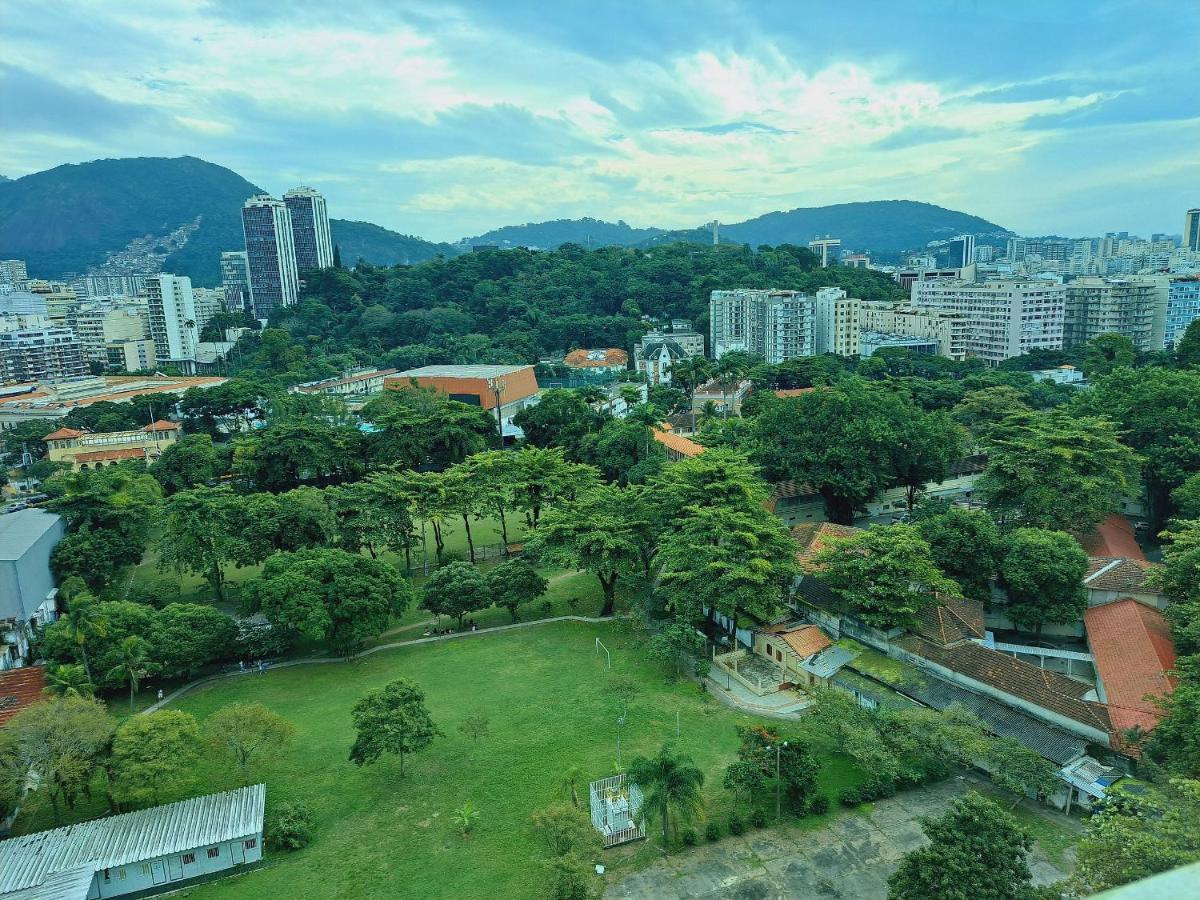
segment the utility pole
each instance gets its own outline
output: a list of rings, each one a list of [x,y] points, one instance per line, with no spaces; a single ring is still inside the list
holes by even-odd
[[[788,742],[784,741],[776,744],[777,755],[776,764],[776,779],[777,783],[776,788],[776,820],[779,821],[781,817],[781,786],[780,769],[781,749],[788,747]]]
[[[506,383],[503,378],[498,377],[487,380],[488,387],[493,391],[496,404],[496,415],[501,445],[503,449],[504,438],[502,408],[502,394],[506,387]]]

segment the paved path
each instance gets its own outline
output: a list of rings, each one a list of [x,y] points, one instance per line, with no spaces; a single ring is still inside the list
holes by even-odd
[[[761,696],[757,695],[739,682],[731,678],[714,666],[708,675],[706,687],[709,693],[726,705],[743,711],[770,718],[793,720],[803,718],[803,711],[814,702],[794,691],[779,691]]]
[[[566,621],[575,621],[594,624],[612,622],[613,618],[588,617],[574,614],[526,621],[472,631],[458,632],[446,635],[437,635],[379,645],[347,657],[313,657],[288,660],[271,664],[268,670],[304,665],[348,663],[387,650],[454,640],[478,638],[486,635]],[[257,670],[251,668],[244,671],[231,671],[203,677],[179,687],[139,713],[144,714],[156,711],[166,706],[197,687],[227,679],[258,675]]]
[[[845,812],[819,827],[804,830],[787,826],[758,830],[672,855],[639,872],[627,875],[607,886],[605,900],[632,900],[636,898],[694,898],[700,900],[881,900],[887,897],[887,880],[904,854],[927,844],[917,818],[942,814],[954,798],[977,785],[973,778],[962,777],[924,786],[873,804],[869,813]],[[1049,884],[1068,875],[1053,865],[1037,846],[1030,861],[1036,884]]]

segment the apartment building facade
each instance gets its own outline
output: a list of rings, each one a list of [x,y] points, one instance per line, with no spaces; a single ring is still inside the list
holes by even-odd
[[[165,274],[148,277],[146,285],[148,314],[151,338],[154,342],[156,355],[160,363],[169,361],[183,363],[189,363],[194,360],[198,335],[197,316],[190,278]]]
[[[717,359],[730,352],[743,351],[762,357],[768,364],[777,364],[791,358],[814,355],[814,296],[790,290],[735,289],[713,291],[710,298],[710,344],[713,357]]]
[[[79,339],[84,358],[91,362],[105,362],[107,358],[107,347],[110,343],[142,340],[149,337],[149,312],[146,303],[123,303],[99,302],[81,305],[70,317],[69,324]]]
[[[1164,332],[1164,347],[1169,348],[1175,347],[1190,324],[1200,316],[1200,275],[1187,278],[1171,279],[1168,289],[1168,300],[1166,322]]]
[[[293,305],[297,302],[299,285],[293,233],[289,209],[283,202],[266,195],[255,195],[247,200],[243,206],[242,215],[251,303],[256,317],[267,320],[273,310]]]
[[[0,382],[29,382],[43,380],[72,378],[88,374],[89,369],[83,355],[78,338],[69,328],[53,325],[43,320],[41,324],[0,332]]]
[[[818,290],[814,299],[814,353],[818,355],[830,353],[845,357],[858,357],[860,348],[859,344],[861,325],[860,317],[863,302],[857,298],[848,297],[845,291],[838,288],[826,287]]]
[[[898,304],[886,301],[864,301],[861,305],[860,316],[861,330],[915,338],[926,338],[937,345],[937,355],[956,360],[964,360],[968,354],[969,322],[964,315],[957,313],[943,313],[918,310],[907,304]]]
[[[1128,337],[1138,352],[1148,352],[1163,348],[1169,299],[1169,279],[1161,276],[1118,278],[1088,276],[1074,279],[1066,284],[1063,344],[1065,348],[1081,345],[1103,334],[1117,333]]]
[[[282,196],[290,214],[296,263],[298,270],[330,268],[333,264],[333,246],[325,198],[311,187],[299,186],[288,191]]]
[[[965,354],[982,360],[988,365],[998,365],[1001,361],[1038,349],[1054,350],[1062,348],[1066,289],[1062,285],[1043,280],[1023,279],[995,279],[980,282],[960,281],[915,281],[911,289],[911,306],[917,311],[961,315],[966,321]]]

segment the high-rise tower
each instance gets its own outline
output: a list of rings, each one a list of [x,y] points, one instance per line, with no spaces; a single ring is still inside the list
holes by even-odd
[[[251,299],[255,316],[266,320],[274,309],[295,305],[298,295],[298,278],[296,254],[290,213],[286,204],[267,195],[255,195],[245,202],[242,213]]]
[[[325,197],[311,187],[299,186],[285,193],[283,199],[290,214],[298,270],[328,268],[333,266],[333,247]]]

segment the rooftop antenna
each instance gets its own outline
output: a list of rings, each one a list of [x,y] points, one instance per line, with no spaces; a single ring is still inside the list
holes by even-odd
[[[710,224],[712,230],[713,240],[712,242],[714,246],[719,245],[719,221],[714,219]]]

